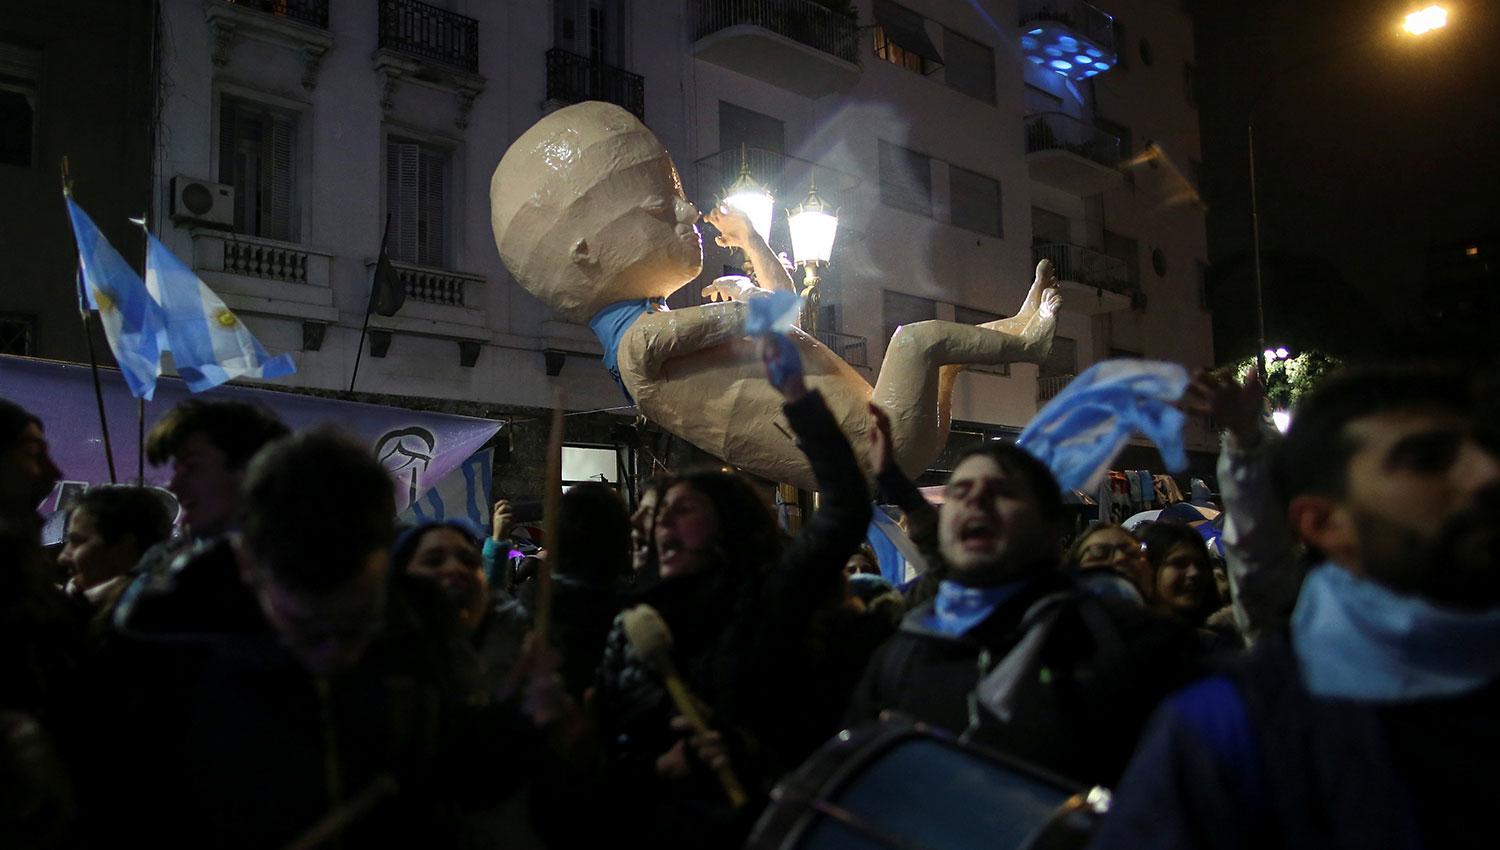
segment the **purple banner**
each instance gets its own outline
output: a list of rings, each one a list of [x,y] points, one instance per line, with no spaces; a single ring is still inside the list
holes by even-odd
[[[369,444],[396,481],[398,509],[403,510],[456,469],[498,431],[502,423],[476,418],[345,401],[225,384],[199,396],[210,399],[246,402],[267,407],[293,430],[330,424]],[[110,481],[90,372],[88,366],[0,355],[0,395],[26,408],[42,419],[51,452],[65,478],[39,508],[45,516],[88,484]],[[137,405],[118,370],[99,370],[117,475],[121,483],[135,480],[138,461]],[[191,395],[179,379],[162,377],[154,399],[144,407],[147,430],[172,407]],[[164,487],[171,475],[170,468],[145,466],[145,483]]]

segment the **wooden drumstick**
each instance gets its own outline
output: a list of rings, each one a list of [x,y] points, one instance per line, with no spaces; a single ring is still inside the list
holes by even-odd
[[[622,613],[622,623],[627,639],[640,657],[663,677],[669,694],[679,713],[686,718],[697,734],[706,733],[709,728],[697,706],[697,702],[679,675],[671,656],[672,637],[668,627],[657,611],[646,605],[638,605]],[[737,809],[747,803],[747,796],[729,764],[714,769],[717,777],[731,805]]]

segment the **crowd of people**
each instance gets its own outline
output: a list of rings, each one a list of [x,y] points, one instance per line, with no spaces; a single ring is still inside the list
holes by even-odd
[[[43,548],[36,509],[61,475],[49,457],[44,421],[0,399],[0,845],[7,847],[741,847],[780,783],[842,731],[904,718],[1076,785],[1113,788],[1113,805],[1092,836],[1093,847],[1493,847],[1486,806],[1500,786],[1500,463],[1490,421],[1463,376],[1435,369],[1369,368],[1331,377],[1300,405],[1285,436],[1268,427],[1258,380],[1198,374],[1181,405],[1226,427],[1219,469],[1223,554],[1187,524],[1092,525],[1071,536],[1061,491],[1046,465],[1009,443],[991,442],[959,457],[934,507],[896,463],[886,414],[872,404],[865,469],[821,398],[766,354],[787,423],[816,474],[821,505],[793,536],[784,533],[758,484],[724,469],[685,471],[648,482],[633,514],[615,488],[590,484],[569,489],[539,556],[517,558],[515,511],[501,500],[486,532],[463,520],[398,527],[393,483],[369,449],[332,430],[291,433],[263,408],[191,399],[164,416],[146,441],[151,463],[168,466],[179,515],[151,488],[96,485],[71,504],[62,547]],[[875,503],[897,506],[924,568],[906,583],[887,582],[865,538]]]

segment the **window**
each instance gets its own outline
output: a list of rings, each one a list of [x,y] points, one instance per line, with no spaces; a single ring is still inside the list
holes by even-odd
[[[1127,266],[1129,281],[1132,286],[1139,286],[1139,252],[1137,240],[1105,230],[1103,236],[1103,251],[1106,255],[1123,261]]]
[[[1070,378],[1077,374],[1076,340],[1059,335],[1054,337],[1052,347],[1045,361],[1039,364],[1039,377],[1046,378],[1050,377],[1057,378],[1066,377]]]
[[[1025,114],[1029,116],[1042,113],[1063,111],[1063,99],[1059,96],[1029,83],[1024,85],[1023,92],[1023,105]]]
[[[921,74],[929,74],[943,66],[944,60],[927,34],[925,18],[889,0],[874,0],[874,52],[878,58]]]
[[[36,353],[36,316],[13,313],[0,313],[0,354],[31,356]]]
[[[1000,184],[998,180],[949,164],[951,224],[970,230],[997,237],[1003,236]]]
[[[1032,206],[1032,219],[1033,245],[1071,244],[1071,222],[1066,216],[1041,208]]]
[[[879,141],[880,196],[883,204],[925,216],[931,217],[931,161],[929,157],[884,141]]]
[[[40,58],[38,52],[0,42],[0,164],[29,168],[35,164],[35,150],[37,119],[37,83]]]
[[[936,302],[930,299],[887,290],[883,292],[883,315],[884,337],[883,344],[887,347],[897,328],[903,325],[936,318]]]
[[[996,321],[1004,317],[998,314],[971,308],[956,305],[954,321],[961,324],[978,325]],[[967,367],[968,371],[978,372],[1001,376],[1010,376],[1010,363],[990,365],[975,365]]]
[[[297,194],[296,151],[298,117],[295,113],[224,95],[220,105],[219,150],[219,182],[234,186],[235,232],[249,235],[294,242],[299,239],[300,217]]]
[[[946,52],[946,61],[944,69],[945,81],[949,87],[987,103],[995,104],[995,78],[994,53],[990,46],[974,40],[949,29],[944,30],[944,45]]]
[[[387,208],[391,217],[390,250],[392,259],[429,267],[444,267],[448,260],[446,248],[447,192],[449,154],[446,150],[419,142],[392,137],[387,142],[387,179],[386,192]]]

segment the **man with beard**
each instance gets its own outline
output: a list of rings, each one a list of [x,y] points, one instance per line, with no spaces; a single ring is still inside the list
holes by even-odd
[[[1490,847],[1496,838],[1489,808],[1500,789],[1493,766],[1500,757],[1500,488],[1500,460],[1475,437],[1475,414],[1465,382],[1453,374],[1411,368],[1352,372],[1329,380],[1301,404],[1275,461],[1276,488],[1290,526],[1318,560],[1304,582],[1289,629],[1263,636],[1252,653],[1225,674],[1203,680],[1165,703],[1126,774],[1095,847]]]

